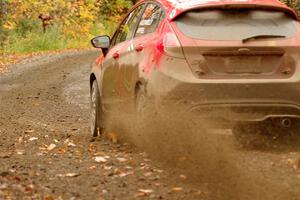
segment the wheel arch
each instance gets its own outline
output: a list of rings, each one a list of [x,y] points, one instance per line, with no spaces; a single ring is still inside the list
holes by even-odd
[[[100,96],[102,96],[102,88],[101,75],[101,71],[95,70],[97,71],[92,71],[90,75],[90,84],[89,82],[90,86],[90,90],[91,90],[93,82],[96,81],[98,85],[99,91]]]
[[[136,81],[134,92],[135,92],[135,98],[141,88],[142,86],[146,92],[146,80],[144,79],[140,79]]]
[[[90,92],[92,87],[93,81],[97,80],[97,79],[94,73],[93,72],[90,76]]]

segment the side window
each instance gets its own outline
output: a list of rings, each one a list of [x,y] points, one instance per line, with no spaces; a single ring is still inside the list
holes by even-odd
[[[157,27],[164,17],[164,13],[161,7],[155,4],[148,4],[147,6],[140,22],[137,30],[135,36],[136,37],[146,34],[153,33],[156,29]]]
[[[129,39],[132,38],[140,16],[143,10],[144,5],[138,6],[135,10],[130,13],[120,26],[114,42],[116,44],[120,43]]]

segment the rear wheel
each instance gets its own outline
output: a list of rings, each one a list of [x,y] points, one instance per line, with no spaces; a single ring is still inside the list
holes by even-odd
[[[91,91],[90,99],[91,113],[91,132],[94,137],[96,137],[102,134],[104,129],[104,115],[101,102],[101,99],[97,82],[95,79],[92,84]]]

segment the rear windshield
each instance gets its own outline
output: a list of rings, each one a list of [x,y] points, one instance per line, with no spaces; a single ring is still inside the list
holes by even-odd
[[[292,37],[297,32],[296,21],[286,13],[278,11],[256,10],[244,9],[234,10],[198,10],[186,12],[178,18],[176,20],[177,27],[187,36],[192,38],[206,40],[242,40],[246,38],[259,35],[281,35],[287,37]]]

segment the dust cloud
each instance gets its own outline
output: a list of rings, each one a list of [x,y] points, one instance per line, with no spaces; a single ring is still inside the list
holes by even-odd
[[[209,199],[218,200],[231,200],[238,199],[249,200],[299,199],[300,192],[297,188],[299,183],[295,184],[284,179],[290,176],[285,174],[285,169],[281,171],[282,166],[274,166],[282,154],[273,152],[243,149],[231,134],[230,126],[228,130],[214,130],[213,127],[220,127],[220,122],[213,122],[197,118],[195,114],[178,111],[181,109],[166,110],[160,110],[160,112],[154,112],[155,109],[148,109],[148,112],[141,115],[129,115],[119,110],[117,114],[109,116],[117,123],[110,124],[108,129],[115,131],[122,140],[128,141],[147,153],[154,159],[175,171],[174,173],[187,175],[189,183],[198,187],[207,192]]]

